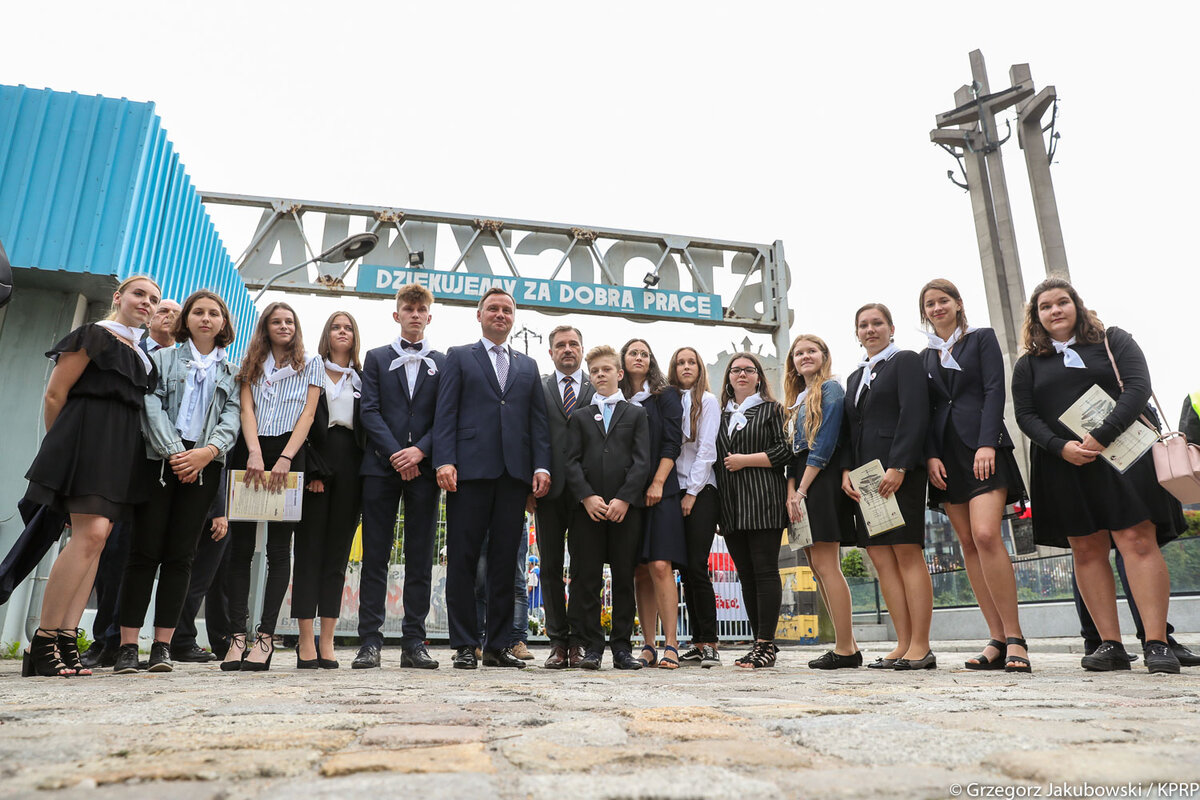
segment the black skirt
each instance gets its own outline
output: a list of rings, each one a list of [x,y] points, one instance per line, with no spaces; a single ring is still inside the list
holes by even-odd
[[[1040,545],[1066,548],[1070,546],[1069,537],[1084,536],[1103,530],[1124,530],[1149,519],[1155,525],[1158,543],[1162,545],[1176,538],[1186,527],[1181,504],[1158,483],[1151,454],[1147,453],[1122,475],[1102,458],[1082,466],[1075,466],[1035,445],[1031,453],[1031,496],[1034,539]]]
[[[25,497],[33,503],[64,513],[96,514],[114,521],[131,519],[133,506],[146,500],[146,484],[142,479],[141,464],[146,453],[139,421],[143,398],[156,384],[157,374],[147,371],[137,353],[103,328],[91,323],[73,331],[45,355],[52,358],[67,352],[86,351],[90,361],[68,394],[67,400],[42,442],[38,453],[26,474],[29,484]]]
[[[857,542],[855,530],[855,503],[842,491],[840,470],[827,468],[820,471],[809,488],[805,502],[812,533],[813,542],[836,543],[845,546],[855,546]],[[806,467],[809,450],[796,454],[796,476],[802,476]]]
[[[999,447],[995,449],[995,468],[992,476],[984,480],[977,479],[974,474],[975,450],[964,443],[953,425],[948,421],[943,434],[943,451],[940,456],[946,470],[946,490],[940,490],[930,482],[928,492],[928,507],[937,510],[945,503],[954,504],[968,503],[974,497],[999,489],[1006,490],[1006,504],[1016,503],[1027,497],[1023,480],[1012,447]]]
[[[895,496],[905,522],[903,526],[873,537],[868,535],[866,525],[861,513],[857,508],[855,512],[857,537],[857,544],[861,547],[909,544],[915,544],[924,548],[925,540],[925,523],[927,474],[924,469],[911,469],[906,473],[905,478]]]
[[[679,569],[685,568],[687,563],[686,536],[681,504],[682,491],[671,495],[664,495],[658,504],[645,510],[640,562],[661,561],[670,561]]]

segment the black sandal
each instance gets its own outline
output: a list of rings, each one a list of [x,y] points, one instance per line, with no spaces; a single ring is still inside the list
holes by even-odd
[[[1004,669],[1006,673],[1032,673],[1031,663],[1028,658],[1014,655],[1006,655]],[[1026,641],[1022,638],[1016,637],[1007,637],[1006,641],[1006,645],[1019,646],[1023,648],[1028,652]]]
[[[776,655],[778,649],[773,642],[756,642],[751,652],[736,662],[740,667],[757,669],[774,667],[776,662]]]
[[[31,640],[29,649],[24,652],[22,662],[22,677],[72,677],[75,673],[63,663],[59,656],[57,648],[57,630],[38,628]],[[49,634],[49,636],[40,636],[41,633]]]
[[[57,645],[60,658],[66,667],[79,676],[89,676],[93,674],[91,669],[86,667],[82,664],[78,647],[78,637],[83,634],[83,629],[58,629],[57,634]]]
[[[995,658],[989,659],[981,652],[979,655],[974,657],[974,661],[969,660],[964,663],[965,668],[969,670],[996,670],[1005,668],[1005,660],[1004,656],[1006,647],[1005,643],[995,639],[990,639],[985,648],[989,646],[997,649],[999,653]]]
[[[669,645],[664,645],[663,650],[663,654],[658,664],[659,669],[677,669],[681,666],[678,657],[678,649]],[[668,651],[675,654],[674,658],[668,655]]]

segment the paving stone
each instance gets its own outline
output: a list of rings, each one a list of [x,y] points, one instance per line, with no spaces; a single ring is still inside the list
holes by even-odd
[[[402,724],[404,725],[385,725],[372,728],[363,735],[361,743],[364,747],[399,748],[417,745],[462,743],[484,741],[487,732],[482,728],[457,725]]]
[[[321,764],[321,773],[328,777],[364,772],[386,771],[408,773],[422,773],[465,772],[488,773],[494,772],[491,757],[482,743],[470,743],[431,747],[425,747],[396,750],[373,749],[342,752],[330,757]]]
[[[786,796],[776,783],[741,774],[734,771],[712,766],[658,767],[631,772],[611,771],[597,775],[523,776],[517,783],[516,796],[533,800],[646,800],[733,800],[772,800]]]
[[[1120,744],[995,753],[984,761],[984,765],[998,770],[1009,777],[1045,784],[1091,784],[1122,785],[1127,783],[1150,784],[1162,781],[1194,781],[1200,778],[1200,748],[1184,744],[1169,744],[1156,746]]]

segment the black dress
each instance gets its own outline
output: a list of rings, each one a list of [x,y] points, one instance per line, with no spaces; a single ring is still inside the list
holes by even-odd
[[[1034,538],[1039,545],[1069,548],[1069,537],[1089,535],[1098,531],[1126,529],[1149,519],[1155,525],[1159,545],[1174,539],[1185,527],[1181,504],[1157,483],[1152,457],[1148,452],[1122,475],[1102,458],[1078,467],[1060,457],[1066,442],[1080,440],[1058,420],[1061,414],[1095,384],[1118,400],[1112,412],[1092,434],[1105,447],[1142,414],[1150,397],[1150,379],[1144,356],[1130,334],[1114,326],[1106,332],[1126,387],[1121,391],[1103,342],[1071,346],[1082,359],[1086,368],[1066,368],[1063,355],[1021,356],[1014,368],[1012,390],[1018,424],[1035,445],[1031,450],[1031,472],[1030,489]]]
[[[912,544],[924,547],[926,489],[927,479],[924,450],[929,414],[927,378],[920,356],[911,351],[901,350],[889,358],[875,363],[873,380],[856,400],[857,389],[862,380],[864,368],[859,368],[846,382],[846,419],[851,441],[850,468],[860,467],[878,458],[884,470],[893,468],[906,470],[906,475],[895,497],[905,522],[903,526],[876,536],[869,536],[861,512],[856,510],[859,546],[872,546]]]
[[[681,504],[682,492],[676,469],[673,465],[664,483],[662,498],[659,503],[646,509],[643,540],[639,560],[643,563],[654,561],[668,561],[683,569],[687,563],[686,536]],[[646,399],[642,404],[647,413],[650,436],[651,476],[657,472],[660,461],[664,458],[677,459],[682,449],[682,398],[677,388],[668,386],[659,393]]]
[[[145,448],[140,427],[140,414],[146,394],[152,392],[158,377],[146,368],[138,354],[103,327],[89,323],[71,332],[46,355],[56,361],[59,354],[85,350],[90,361],[70,390],[63,408],[47,433],[26,476],[30,483],[25,496],[28,501],[66,513],[95,514],[117,521],[130,518],[132,506],[145,500],[145,484],[141,470],[135,468],[143,459]]]

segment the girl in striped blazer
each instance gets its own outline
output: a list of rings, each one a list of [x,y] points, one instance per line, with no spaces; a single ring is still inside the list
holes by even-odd
[[[787,483],[785,469],[793,453],[784,431],[782,407],[773,398],[759,359],[751,353],[741,353],[731,357],[722,382],[722,421],[718,434],[717,484],[721,507],[721,530],[743,586],[743,595],[755,640],[754,647],[734,664],[746,668],[774,667],[777,649],[773,643],[783,596],[778,565],[781,533],[788,523],[786,504]]]

